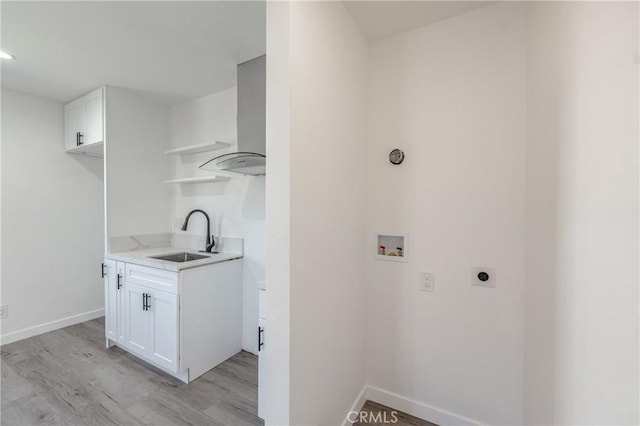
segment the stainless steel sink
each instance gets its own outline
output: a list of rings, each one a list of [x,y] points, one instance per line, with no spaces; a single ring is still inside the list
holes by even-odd
[[[181,253],[176,253],[158,256],[150,256],[150,258],[180,263],[190,261],[202,259],[209,257],[209,256],[191,253],[185,252],[179,252]]]

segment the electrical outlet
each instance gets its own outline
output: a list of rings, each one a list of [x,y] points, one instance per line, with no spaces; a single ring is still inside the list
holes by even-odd
[[[489,287],[496,287],[496,268],[480,267],[470,267],[470,276],[471,284],[476,286]]]
[[[0,319],[4,319],[8,317],[8,305],[1,305],[0,308]]]
[[[421,272],[420,275],[420,290],[423,291],[427,292],[431,292],[433,293],[435,289],[435,277],[433,272]]]

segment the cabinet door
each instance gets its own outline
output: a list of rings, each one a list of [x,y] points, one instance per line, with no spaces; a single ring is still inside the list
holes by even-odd
[[[126,316],[126,303],[125,298],[126,294],[125,287],[125,267],[126,263],[122,262],[116,262],[116,286],[117,292],[116,296],[117,302],[117,342],[126,347],[126,336],[125,338],[126,328],[125,324]]]
[[[265,403],[264,393],[266,386],[264,381],[265,375],[265,361],[264,346],[258,348],[259,352],[258,353],[258,416],[263,419],[265,418],[265,412],[264,401]],[[265,324],[266,320],[263,318],[259,318],[259,338],[262,343],[265,336]]]
[[[125,347],[132,352],[142,356],[147,357],[150,352],[150,318],[149,311],[145,310],[144,303],[145,294],[148,294],[148,289],[125,281],[124,291],[125,290]]]
[[[105,293],[105,334],[106,338],[116,342],[118,341],[118,322],[119,318],[118,313],[118,300],[117,275],[116,266],[117,262],[112,260],[104,260],[104,265],[105,265],[103,270],[106,275],[104,279]]]
[[[103,89],[99,89],[87,95],[84,99],[84,122],[83,141],[85,145],[101,142],[104,140],[103,133]]]
[[[178,297],[175,295],[156,290],[148,290],[151,295],[149,312],[151,319],[150,354],[152,361],[161,366],[173,372],[178,372]]]
[[[78,132],[82,133],[84,128],[84,102],[80,99],[65,106],[65,149],[68,150],[74,149],[78,147],[77,138],[77,134]]]

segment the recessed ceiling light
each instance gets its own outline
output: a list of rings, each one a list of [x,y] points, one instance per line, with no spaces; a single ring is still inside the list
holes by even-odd
[[[14,59],[14,56],[7,53],[3,51],[0,51],[0,58],[5,59]]]

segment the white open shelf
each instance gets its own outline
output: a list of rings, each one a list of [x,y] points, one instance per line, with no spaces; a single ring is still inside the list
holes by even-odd
[[[212,176],[200,177],[196,177],[178,178],[165,181],[165,183],[170,184],[191,184],[211,182],[227,181],[231,178],[224,176],[220,176],[214,175]]]
[[[166,151],[165,150],[165,154],[170,155],[188,155],[217,150],[227,148],[232,145],[229,143],[218,141],[213,141],[215,142],[177,148]]]

